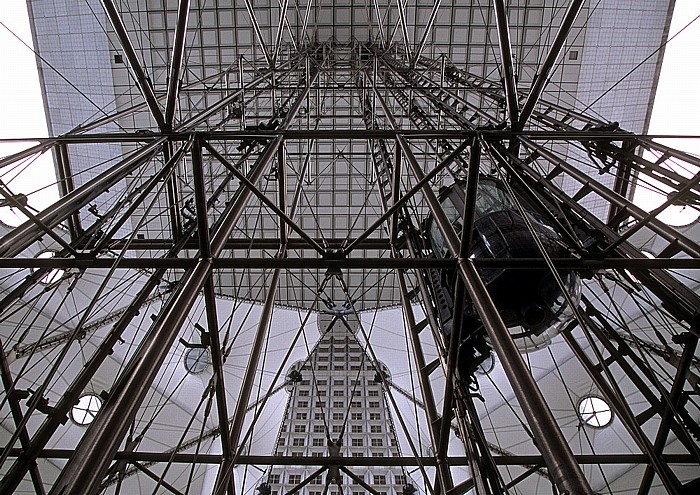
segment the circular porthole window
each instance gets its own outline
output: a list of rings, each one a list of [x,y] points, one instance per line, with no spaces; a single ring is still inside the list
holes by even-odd
[[[71,410],[71,418],[75,424],[86,426],[93,422],[102,405],[102,400],[97,395],[88,394],[81,397],[76,405],[73,406]]]
[[[47,285],[51,285],[61,281],[65,273],[65,270],[60,268],[53,268],[38,281],[42,284]],[[49,249],[38,254],[35,258],[45,259],[52,258],[57,254]],[[37,271],[34,268],[33,271]]]
[[[188,373],[193,374],[201,374],[208,369],[210,361],[209,352],[204,348],[191,348],[187,350],[184,359],[184,365]]]
[[[579,402],[578,409],[579,417],[584,424],[595,428],[603,428],[607,426],[612,422],[613,414],[611,407],[604,399],[596,396],[586,396]]]

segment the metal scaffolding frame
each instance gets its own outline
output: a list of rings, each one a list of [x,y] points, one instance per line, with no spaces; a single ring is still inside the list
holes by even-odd
[[[28,476],[36,493],[44,493],[39,459],[67,460],[50,493],[96,493],[137,470],[173,494],[182,491],[174,481],[149,469],[154,465],[218,466],[215,493],[237,493],[234,466],[300,465],[349,467],[378,465],[436,467],[434,480],[424,479],[427,491],[449,495],[505,493],[537,472],[548,477],[559,493],[593,493],[582,464],[645,466],[637,491],[647,494],[656,475],[669,493],[690,493],[697,480],[680,479],[676,466],[700,464],[696,425],[691,422],[698,389],[697,339],[700,334],[700,298],[691,280],[700,270],[699,242],[655,218],[669,204],[700,205],[700,173],[685,177],[667,165],[673,162],[697,171],[700,159],[549,101],[541,93],[583,2],[573,1],[529,94],[517,91],[504,1],[495,0],[504,85],[474,76],[444,60],[423,57],[427,34],[441,2],[436,2],[418,48],[409,45],[403,1],[398,3],[398,25],[405,44],[299,42],[295,52],[281,43],[284,24],[280,22],[274,45],[267,47],[256,21],[255,33],[264,57],[243,67],[209,77],[207,85],[179,85],[190,1],[180,1],[167,94],[154,92],[112,1],[102,0],[145,102],[0,160],[2,169],[42,153],[55,153],[62,199],[0,237],[0,269],[18,284],[1,299],[2,321],[21,329],[36,313],[24,298],[44,299],[92,280],[73,328],[67,329],[50,319],[33,342],[15,331],[2,334],[0,369],[4,387],[3,406],[10,409],[15,428],[2,451],[3,474],[0,491],[10,494]],[[398,297],[387,304],[401,306],[410,349],[433,454],[393,458],[275,457],[248,454],[243,450],[263,407],[251,418],[250,407],[276,305],[293,306],[293,301],[280,299],[280,276],[312,269],[341,279],[352,270],[379,271],[395,276]],[[573,306],[576,318],[561,332],[562,339],[634,441],[630,451],[597,453],[573,449],[551,407],[482,282],[480,270],[498,268],[575,270],[591,284],[619,283],[628,297],[654,306],[668,326],[655,329],[658,342],[644,344],[631,334],[641,350],[657,346],[665,351],[664,369],[644,352],[631,352],[626,327],[589,294]],[[197,306],[204,307],[206,330],[202,329],[202,344],[210,353],[214,373],[204,393],[215,402],[214,429],[187,434],[168,450],[141,449],[135,426],[174,343]],[[567,240],[571,258],[485,259],[469,257],[478,180],[496,172]],[[456,371],[465,293],[474,304],[525,420],[519,423],[539,453],[517,454],[494,450],[497,432],[485,429],[475,390]],[[349,143],[369,172],[355,175],[377,199],[360,230],[348,230],[345,239],[303,220],[328,205],[307,200],[318,192],[310,168],[320,177],[333,158],[319,146],[338,142]],[[259,302],[264,302],[235,405],[231,408],[228,335],[224,337],[218,298],[235,297],[218,276],[224,272],[268,274]],[[105,394],[102,407],[74,450],[51,446],[89,382],[108,369],[107,360],[141,311],[154,311],[153,321]],[[92,179],[76,187],[70,152],[97,143],[120,143],[125,154]],[[451,334],[446,336],[429,277],[442,269],[457,272]],[[464,228],[456,233],[435,192],[456,179],[466,181]],[[665,206],[647,214],[629,199],[630,182],[643,183],[648,177],[670,188]],[[427,250],[420,231],[425,216],[432,215],[452,255],[438,260]],[[106,296],[127,273],[139,276],[123,307],[100,311]],[[99,127],[148,111],[158,130],[110,132]],[[118,183],[127,183],[127,196],[95,218],[86,214],[91,204]],[[199,90],[219,96],[215,104],[176,116],[176,109]],[[36,363],[46,351],[52,356],[32,390],[22,384],[27,363]],[[82,341],[93,342],[94,352],[77,372],[68,371],[69,356]],[[218,435],[221,454],[192,453],[187,446]],[[660,238],[665,247],[651,260],[639,249],[636,239]],[[619,383],[630,381],[645,403],[631,405]],[[268,216],[272,229],[250,229],[250,217]],[[447,455],[458,430],[464,456]],[[0,187],[7,204],[23,206],[7,188]],[[612,188],[596,178],[598,172],[617,178]],[[468,480],[455,482],[455,470],[467,466]],[[156,219],[164,226],[160,236],[145,227]],[[45,286],[41,281],[60,270],[61,279]],[[48,245],[55,252],[52,258],[34,256]],[[372,308],[358,299],[348,301],[358,311]],[[230,107],[235,101],[245,109],[236,117]],[[669,435],[678,440],[673,451],[666,451]],[[337,104],[329,116],[321,106]],[[280,385],[273,382],[262,402]],[[254,6],[245,4],[254,22]]]

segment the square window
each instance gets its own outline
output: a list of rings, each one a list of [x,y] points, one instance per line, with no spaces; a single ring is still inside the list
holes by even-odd
[[[306,425],[302,425],[295,425],[294,428],[294,432],[298,433],[307,431],[306,430]]]
[[[351,419],[354,420],[362,420],[362,413],[351,413]]]
[[[324,446],[324,439],[320,438],[313,438],[312,441],[312,446]]]
[[[356,447],[362,447],[363,445],[363,439],[361,438],[355,438],[351,439],[351,446]]]
[[[270,474],[268,478],[268,483],[271,484],[279,484],[280,482],[280,475],[278,474]]]
[[[292,446],[304,446],[305,444],[305,439],[303,438],[295,438],[294,437]]]
[[[374,485],[382,485],[386,484],[386,476],[384,475],[374,475],[373,477],[373,481]]]
[[[362,433],[363,430],[362,425],[352,425],[351,428],[351,432],[354,433]]]
[[[578,54],[579,56],[578,50],[571,50],[569,53],[569,60],[573,61],[578,60]]]
[[[381,433],[382,431],[382,426],[380,425],[371,425],[370,429],[371,433]]]
[[[314,433],[324,433],[324,426],[322,425],[314,425],[313,430]]]
[[[343,418],[343,413],[333,413],[332,418],[334,420],[342,420]]]
[[[301,475],[299,474],[290,474],[288,477],[288,482],[289,484],[293,484],[295,485],[300,483],[301,481]]]
[[[296,414],[296,419],[299,420],[306,420],[307,418],[307,413],[303,412]]]
[[[333,408],[339,408],[341,409],[345,407],[344,404],[344,402],[340,401],[334,401],[333,404]]]
[[[371,439],[371,445],[374,447],[379,447],[383,446],[383,442],[382,438],[375,438]]]
[[[369,415],[369,419],[372,420],[380,420],[380,413],[370,413]]]
[[[369,405],[369,408],[379,408],[379,402],[377,401],[370,401],[368,405]]]

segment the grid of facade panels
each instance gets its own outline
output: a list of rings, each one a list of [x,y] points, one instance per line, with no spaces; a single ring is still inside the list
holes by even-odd
[[[327,457],[339,451],[341,457],[395,457],[400,455],[395,429],[385,397],[384,382],[389,376],[389,370],[381,363],[373,363],[356,336],[338,318],[323,335],[306,360],[296,363],[288,373],[288,388],[289,396],[284,417],[273,454],[294,457]],[[406,482],[406,474],[400,469],[373,466],[348,468],[358,477],[382,494],[393,495],[401,493]],[[321,495],[328,482],[330,495],[343,493],[357,495],[367,493],[361,485],[344,473],[338,477],[333,468],[314,478],[301,492],[308,495]],[[272,467],[268,479],[273,495],[286,493],[318,470],[319,466],[299,467]]]

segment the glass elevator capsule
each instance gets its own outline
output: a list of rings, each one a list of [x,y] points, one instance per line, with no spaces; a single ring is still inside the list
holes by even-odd
[[[501,181],[490,177],[482,177],[478,182],[473,237],[469,253],[469,258],[521,258],[526,259],[543,258],[542,248],[550,258],[564,258],[572,256],[561,238],[544,217],[535,212],[521,197],[517,199],[525,214],[525,218]],[[521,351],[526,352],[544,347],[572,315],[565,297],[554,276],[548,268],[525,267],[519,268],[481,267],[478,271],[503,320]],[[461,372],[471,375],[488,356],[490,350],[483,328],[470,297],[466,295],[463,319],[462,343],[460,348]],[[455,270],[444,270],[433,274],[430,281],[444,333],[451,333],[454,286],[457,274]],[[442,188],[439,196],[442,207],[457,233],[461,235],[465,196],[465,182],[458,182],[449,187]],[[436,222],[430,216],[423,225],[430,249],[437,258],[451,256]],[[571,298],[577,303],[580,296],[580,279],[573,270],[559,270],[558,274]],[[543,247],[538,246],[535,237]]]

